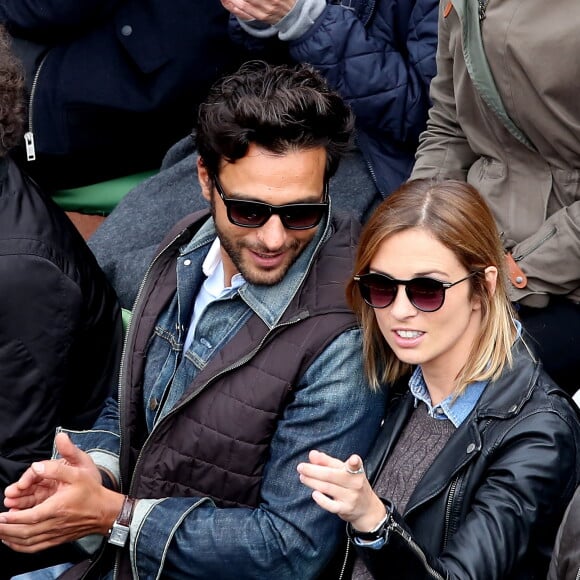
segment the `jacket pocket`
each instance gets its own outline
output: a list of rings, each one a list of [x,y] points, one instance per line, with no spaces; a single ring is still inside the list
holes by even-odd
[[[489,157],[481,157],[473,164],[473,170],[477,168],[480,181],[503,179],[505,175],[505,164]],[[477,173],[474,170],[473,173]]]
[[[580,170],[570,169],[558,169],[551,167],[553,179],[552,184],[552,190],[548,200],[547,215],[549,216],[563,208],[567,207],[580,200]]]
[[[520,261],[524,259],[538,250],[556,234],[557,230],[555,226],[545,232],[545,234],[539,238],[532,241],[529,245],[521,244],[519,250],[513,257],[516,262]]]

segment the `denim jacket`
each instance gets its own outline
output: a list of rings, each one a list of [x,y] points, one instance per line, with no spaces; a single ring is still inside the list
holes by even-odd
[[[352,329],[339,335],[314,361],[301,378],[302,384],[285,410],[272,439],[268,461],[265,465],[260,495],[262,503],[256,508],[220,508],[208,497],[176,497],[140,500],[131,526],[130,556],[133,577],[242,577],[313,578],[322,569],[336,548],[343,526],[337,517],[322,510],[313,501],[309,490],[299,482],[296,465],[307,458],[308,450],[319,449],[343,459],[354,452],[365,455],[378,430],[384,407],[383,396],[369,392],[362,367],[360,330]],[[202,367],[223,344],[227,333],[230,337],[244,324],[246,311],[253,310],[271,327],[275,327],[293,297],[298,293],[321,248],[333,233],[333,227],[329,221],[323,226],[280,284],[270,287],[241,286],[238,297],[225,305],[229,322],[225,324],[218,303],[204,312],[197,326],[205,332],[198,333],[186,357]],[[183,325],[178,303],[182,295],[191,300],[201,283],[201,264],[216,233],[210,219],[179,253],[177,260],[178,278],[178,295],[158,319],[147,357],[157,358],[169,343],[178,344],[183,341],[187,329]],[[96,463],[118,474],[121,435],[118,405],[111,398],[92,432],[73,434],[74,441],[91,454]],[[153,373],[147,364],[144,389],[146,407],[161,382],[168,382],[161,372]],[[122,371],[119,397],[122,405],[127,393],[126,377]],[[186,277],[178,275],[187,260],[191,260]],[[155,430],[155,418],[147,414],[148,428]],[[139,312],[140,293],[134,312]],[[127,482],[122,482],[122,488],[127,489]]]

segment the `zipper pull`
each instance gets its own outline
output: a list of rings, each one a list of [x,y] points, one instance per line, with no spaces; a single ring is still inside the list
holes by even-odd
[[[27,161],[34,161],[36,158],[34,141],[34,137],[33,133],[29,131],[25,133],[24,138],[25,142],[26,154]]]

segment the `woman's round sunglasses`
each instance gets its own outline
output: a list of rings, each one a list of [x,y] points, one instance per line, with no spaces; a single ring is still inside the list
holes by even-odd
[[[213,181],[218,192],[225,205],[229,221],[235,225],[247,228],[257,228],[263,226],[270,218],[274,214],[278,215],[284,227],[291,230],[304,230],[316,227],[328,211],[329,206],[328,199],[328,182],[324,185],[323,202],[315,203],[298,203],[282,205],[271,205],[264,202],[227,198],[217,176],[213,176]]]
[[[435,312],[444,305],[446,290],[472,277],[482,270],[473,272],[456,282],[444,282],[428,277],[418,277],[408,280],[398,280],[381,273],[370,273],[353,276],[357,283],[362,297],[369,306],[379,309],[385,308],[393,303],[397,294],[399,286],[404,286],[407,297],[414,307],[424,312]]]

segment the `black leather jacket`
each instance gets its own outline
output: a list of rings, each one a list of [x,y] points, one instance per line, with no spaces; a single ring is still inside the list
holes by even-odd
[[[557,529],[565,509],[579,481],[580,426],[577,408],[563,391],[556,387],[529,353],[524,343],[519,339],[514,347],[514,366],[505,370],[499,380],[488,384],[475,409],[453,435],[414,491],[403,515],[394,512],[389,522],[386,544],[379,550],[356,548],[375,578],[420,580],[427,579],[495,580],[545,578]],[[405,425],[413,408],[413,397],[406,388],[403,394],[393,394],[388,405],[386,420],[373,451],[366,462],[367,471],[376,477]]]
[[[91,427],[105,399],[116,386],[122,339],[120,312],[114,292],[107,282],[94,257],[66,215],[7,159],[0,159],[0,511],[3,510],[3,491],[5,486],[15,481],[33,460],[51,457],[55,428],[59,425],[80,429]]]

